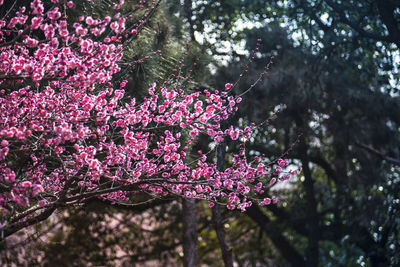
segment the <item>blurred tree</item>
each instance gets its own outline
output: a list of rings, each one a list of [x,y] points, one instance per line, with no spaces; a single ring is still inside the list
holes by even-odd
[[[330,57],[293,44],[286,31],[277,24],[269,23],[265,27],[246,32],[248,49],[254,48],[257,37],[263,37],[264,48],[253,66],[252,74],[263,68],[265,57],[276,50],[278,58],[270,73],[269,78],[246,99],[251,120],[263,118],[271,110],[282,108],[277,120],[262,130],[251,148],[252,152],[270,155],[283,154],[301,131],[303,135],[300,143],[288,156],[294,164],[302,164],[303,176],[290,187],[282,191],[282,207],[270,207],[266,214],[257,207],[250,209],[247,213],[266,233],[282,256],[293,266],[315,266],[365,264],[373,266],[398,265],[399,238],[399,169],[396,163],[399,158],[399,105],[398,96],[389,93],[390,81],[381,79],[381,69],[357,68],[358,64],[370,66],[376,63],[374,58],[362,57],[353,61],[354,54],[348,53],[348,59],[339,56]],[[217,74],[217,81],[232,78],[240,72],[233,60]],[[241,83],[244,91],[257,77],[250,77]],[[286,243],[283,237],[275,238],[279,233],[293,241]],[[281,140],[277,144],[270,140]]]

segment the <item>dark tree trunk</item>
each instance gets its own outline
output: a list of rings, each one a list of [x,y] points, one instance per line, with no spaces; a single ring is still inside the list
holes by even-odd
[[[319,217],[317,211],[317,202],[315,198],[314,183],[312,179],[311,172],[309,166],[309,161],[306,155],[301,159],[305,180],[304,181],[304,185],[306,193],[306,198],[308,203],[307,207],[308,229],[308,246],[306,252],[306,265],[312,267],[318,266],[319,256],[319,241],[320,237],[319,228]]]
[[[212,209],[212,218],[214,226],[221,249],[223,261],[224,261],[224,266],[227,267],[233,267],[233,262],[232,251],[227,244],[225,237],[224,225],[223,224],[222,217],[220,211],[220,207],[216,205]]]
[[[192,267],[197,266],[197,224],[196,213],[195,200],[191,199],[183,199],[183,241],[184,263],[184,267]]]
[[[225,238],[225,234],[223,222],[220,210],[220,207],[216,205],[212,209],[212,219],[213,223],[217,236],[220,246],[225,267],[233,267],[233,262],[232,251],[229,247],[227,243]],[[217,167],[219,171],[223,171],[224,160],[226,145],[225,141],[218,145],[217,154]]]
[[[306,195],[307,207],[306,211],[307,217],[308,246],[306,250],[306,266],[314,267],[318,266],[319,258],[319,244],[320,236],[319,215],[317,209],[317,201],[315,195],[314,183],[309,165],[310,161],[308,154],[308,147],[305,139],[303,135],[300,139],[299,150],[300,159],[302,164],[304,179],[303,183]],[[301,117],[296,117],[296,124],[306,133],[305,125]]]

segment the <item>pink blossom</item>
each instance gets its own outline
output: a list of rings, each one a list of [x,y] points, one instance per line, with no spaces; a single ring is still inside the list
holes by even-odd
[[[118,22],[115,21],[111,23],[110,27],[113,31],[117,32],[119,28],[119,26]]]
[[[61,17],[61,13],[58,11],[58,7],[55,7],[55,8],[47,13],[48,18],[53,19],[51,20],[56,20],[60,18]]]
[[[237,130],[231,130],[229,134],[232,140],[237,140],[239,136],[239,131]]]
[[[269,205],[271,203],[271,199],[269,198],[264,198],[262,202],[260,202],[260,205]]]
[[[41,17],[34,17],[33,19],[32,17],[31,28],[32,29],[38,29],[40,25],[43,20],[43,18]]]
[[[39,201],[38,202],[38,206],[41,207],[45,206],[46,202],[45,200],[41,200]]]
[[[86,17],[86,20],[85,21],[87,25],[93,25],[94,23],[94,19],[90,16]]]
[[[22,183],[21,181],[21,186],[24,188],[30,188],[32,184],[30,181],[23,181]]]

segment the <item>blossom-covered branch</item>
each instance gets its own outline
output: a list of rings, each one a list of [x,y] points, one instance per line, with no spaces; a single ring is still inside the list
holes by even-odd
[[[33,0],[29,7],[21,8],[0,21],[0,113],[0,217],[2,238],[48,217],[59,207],[75,205],[89,198],[96,197],[118,202],[130,202],[136,193],[143,192],[160,196],[170,194],[225,203],[229,209],[237,208],[243,211],[255,201],[262,205],[270,204],[272,200],[263,196],[266,186],[288,178],[294,171],[284,175],[283,170],[289,163],[280,159],[275,166],[270,166],[261,159],[247,160],[243,149],[238,155],[232,155],[232,165],[223,171],[218,171],[213,160],[204,152],[197,160],[189,159],[188,150],[200,133],[206,136],[216,145],[226,137],[244,143],[251,137],[252,127],[238,129],[232,126],[222,132],[220,125],[236,110],[241,98],[232,96],[230,82],[222,90],[195,92],[188,92],[182,89],[153,85],[148,91],[148,95],[141,103],[137,103],[135,98],[128,100],[125,96],[126,81],[121,81],[117,88],[112,76],[120,71],[118,63],[123,55],[124,48],[133,35],[137,35],[143,24],[131,22],[118,11],[124,3],[116,4],[116,14],[102,18],[81,17],[75,22],[69,22],[68,13],[76,7],[72,1],[52,0],[53,6],[46,11],[41,0]],[[154,9],[159,3],[150,2]],[[154,11],[148,11],[145,16]]]

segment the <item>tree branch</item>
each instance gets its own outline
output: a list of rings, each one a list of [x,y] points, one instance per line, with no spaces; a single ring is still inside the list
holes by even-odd
[[[29,218],[26,220],[21,221],[2,228],[1,233],[0,240],[2,240],[8,236],[12,235],[13,234],[22,229],[45,220],[46,219],[55,211],[56,207],[54,205],[45,209],[44,211],[37,215]]]
[[[364,37],[379,41],[392,42],[396,43],[396,45],[399,45],[395,38],[392,37],[394,36],[385,36],[375,32],[369,32],[364,30],[360,25],[353,21],[352,21],[346,17],[344,10],[337,4],[330,0],[325,0],[326,3],[336,12],[337,12],[340,18],[340,22],[346,24],[352,28],[357,32]]]
[[[387,161],[388,162],[393,164],[398,165],[400,166],[400,159],[398,159],[387,156],[375,149],[366,145],[358,143],[356,143],[357,146],[369,152],[370,153],[375,155],[383,160]]]

